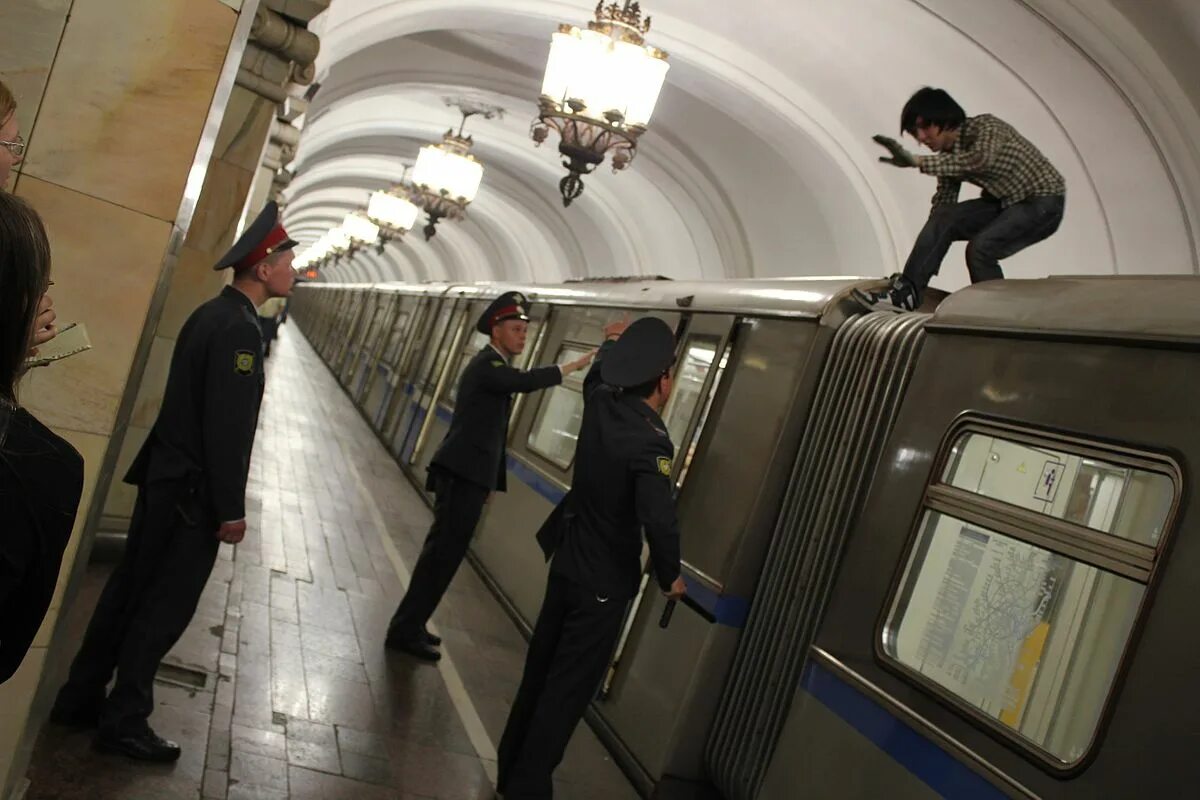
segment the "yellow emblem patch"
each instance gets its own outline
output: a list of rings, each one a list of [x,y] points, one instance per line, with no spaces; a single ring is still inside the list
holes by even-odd
[[[235,352],[235,363],[234,368],[236,374],[243,375],[250,375],[254,373],[255,355],[252,351],[240,350]]]
[[[657,465],[659,470],[662,475],[669,477],[672,471],[672,459],[665,457],[657,457]]]
[[[500,360],[493,360],[490,364],[494,367],[500,367],[504,365],[504,362]]]

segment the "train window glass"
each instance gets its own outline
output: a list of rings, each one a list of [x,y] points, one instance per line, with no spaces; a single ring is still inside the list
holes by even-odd
[[[883,651],[906,668],[1067,765],[1080,761],[1092,742],[1146,589],[1145,585],[941,512],[926,511],[918,538],[883,630]]]
[[[424,344],[425,350],[424,355],[418,375],[422,385],[431,386],[435,382],[436,376],[435,367],[443,362],[443,357],[452,345],[453,333],[446,331],[450,319],[453,305],[451,301],[445,300],[438,314],[430,337]]]
[[[1164,474],[1108,462],[1104,460],[970,430],[961,435],[954,444],[942,480],[951,486],[1149,546],[1156,546],[1162,535],[1173,500],[1174,488],[1171,478]]]
[[[490,342],[490,337],[473,329],[459,356],[459,361],[454,373],[451,383],[447,387],[445,403],[448,407],[453,408],[457,400],[459,384],[467,366],[477,353]]]
[[[404,339],[404,335],[410,315],[409,311],[402,309],[397,315],[394,322],[384,357],[384,362],[394,368],[399,368],[398,362]]]
[[[712,369],[720,343],[720,338],[715,336],[695,336],[689,338],[682,358],[674,370],[672,391],[663,415],[672,442],[676,448],[683,446],[688,426],[703,396],[703,389],[708,373]]]
[[[579,370],[565,377],[563,383],[549,390],[541,403],[531,429],[527,442],[529,449],[565,470],[569,468],[574,457],[584,406],[582,387],[586,370]],[[555,363],[565,363],[581,357],[591,349],[583,345],[567,344],[560,349]]]

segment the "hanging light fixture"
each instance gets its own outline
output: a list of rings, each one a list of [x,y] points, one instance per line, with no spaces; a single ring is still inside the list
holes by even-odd
[[[441,143],[422,146],[413,170],[413,200],[428,213],[428,223],[423,229],[427,241],[436,234],[436,225],[443,218],[461,220],[465,214],[466,206],[473,201],[478,191],[483,173],[483,166],[470,152],[473,142],[472,137],[463,135],[466,120],[479,112],[490,118],[492,113],[469,107],[461,107],[463,119],[457,134],[451,129],[446,132]]]
[[[413,227],[421,210],[408,199],[411,189],[402,182],[389,190],[378,190],[371,194],[365,216],[378,227],[378,252],[382,253],[384,247],[389,241],[399,238]]]
[[[624,0],[624,5],[597,3],[595,19],[583,29],[567,24],[560,25],[552,40],[539,103],[539,114],[530,131],[537,146],[547,140],[551,127],[560,134],[559,152],[565,157],[563,164],[569,172],[558,184],[566,207],[583,192],[582,177],[592,172],[612,150],[613,172],[626,168],[636,154],[637,139],[645,132],[669,68],[666,52],[645,45],[644,36],[650,29],[651,17],[642,18],[639,2]]]
[[[375,243],[380,233],[380,228],[365,215],[361,212],[352,212],[343,219],[341,229],[350,240],[353,245]]]

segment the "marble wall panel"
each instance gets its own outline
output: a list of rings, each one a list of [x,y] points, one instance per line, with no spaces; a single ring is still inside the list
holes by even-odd
[[[216,271],[211,268],[220,254],[214,256],[211,252],[198,250],[185,244],[182,248],[172,276],[171,286],[156,330],[157,334],[167,338],[174,339],[188,317],[200,304],[217,295],[229,279],[229,271]]]
[[[217,0],[75,0],[71,17],[44,97],[23,173],[165,220],[174,221],[238,14]],[[136,18],[138,24],[120,24],[120,20]]]
[[[130,424],[138,427],[149,428],[154,425],[163,396],[176,339],[155,336],[145,366],[141,383],[137,388],[137,396],[130,420]]]
[[[56,429],[95,433],[106,436],[110,434],[161,267],[172,226],[164,222],[25,175],[17,191],[41,213],[49,231],[53,255],[54,295],[60,322],[77,321],[86,324],[94,349],[29,374],[22,386],[22,402],[46,424]]]
[[[210,256],[210,268],[231,245],[240,219],[253,176],[253,171],[234,166],[222,160],[213,159],[210,163],[203,186],[186,240],[187,245]]]
[[[274,119],[276,106],[274,102],[242,87],[234,85],[214,148],[213,157],[252,172],[258,167],[271,124]]]
[[[18,106],[17,116],[21,132],[27,134],[31,131],[71,5],[71,0],[5,0],[0,6],[0,78],[14,93]],[[18,177],[23,165],[18,165],[16,172]]]
[[[108,517],[131,519],[137,494],[137,488],[124,483],[122,479],[127,472],[141,447],[149,435],[149,427],[130,426],[126,430],[112,479],[110,483],[103,513]]]

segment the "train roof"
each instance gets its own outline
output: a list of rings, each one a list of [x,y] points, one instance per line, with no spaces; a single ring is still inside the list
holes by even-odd
[[[567,305],[584,305],[648,309],[735,313],[764,316],[819,318],[848,297],[851,288],[866,283],[878,283],[880,279],[848,276],[702,281],[648,280],[608,281],[587,281],[559,284],[526,284],[485,282],[468,284],[433,283],[429,284],[384,283],[378,284],[307,284],[315,287],[372,289],[386,293],[450,295],[469,297],[494,297],[505,291],[521,291],[532,300]]]
[[[977,284],[949,295],[939,306],[929,324],[929,330],[956,330],[1015,334],[1200,343],[1200,275],[1149,275],[1145,276],[1058,276],[1036,279],[1010,279]]]

